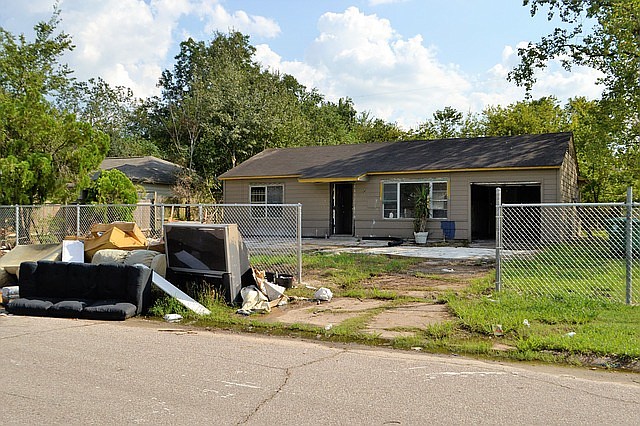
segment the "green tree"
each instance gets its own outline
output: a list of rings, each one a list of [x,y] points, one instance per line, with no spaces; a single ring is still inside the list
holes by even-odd
[[[580,173],[585,181],[581,188],[582,200],[588,202],[595,202],[612,201],[617,191],[615,183],[619,178],[620,170],[617,166],[618,160],[616,156],[616,143],[611,119],[602,110],[598,101],[590,101],[583,97],[579,97],[569,101],[566,107],[570,122],[570,127],[574,135],[574,141]]]
[[[216,176],[267,147],[287,145],[291,140],[286,131],[290,122],[296,130],[302,126],[294,119],[295,113],[292,109],[298,102],[295,90],[300,89],[278,74],[262,71],[252,58],[255,49],[248,43],[248,37],[235,32],[227,35],[219,34],[209,43],[195,41],[190,39],[182,43],[173,70],[165,70],[160,81],[162,96],[151,105],[150,113],[156,124],[156,134],[174,159],[213,184]]]
[[[545,67],[550,59],[559,58],[564,67],[569,70],[575,65],[587,66],[601,71],[608,95],[617,97],[626,93],[637,101],[640,90],[640,82],[638,78],[640,71],[640,0],[613,0],[609,1],[593,0],[576,1],[572,0],[524,0],[523,5],[530,6],[531,16],[536,15],[541,9],[546,8],[549,22],[557,17],[563,23],[549,35],[542,37],[539,43],[529,43],[526,48],[519,49],[520,63],[510,74],[511,79],[529,89],[535,82],[535,70]]]
[[[602,98],[598,101],[596,118],[590,114],[589,123],[597,120],[599,130],[592,135],[581,134],[579,138],[593,139],[600,136],[608,145],[612,163],[605,162],[606,166],[617,173],[608,176],[609,184],[596,179],[592,181],[591,198],[621,199],[624,195],[624,186],[636,184],[640,175],[640,165],[638,141],[640,130],[640,0],[613,0],[609,1],[591,0],[580,1],[568,0],[524,0],[524,6],[530,6],[532,16],[545,9],[549,20],[559,19],[559,26],[537,43],[529,43],[527,47],[519,50],[520,64],[510,72],[509,79],[524,86],[529,92],[536,82],[535,71],[546,67],[550,60],[557,58],[568,71],[575,66],[586,66],[600,71],[603,77],[599,80],[604,87]],[[582,132],[574,128],[576,134]]]
[[[102,170],[88,188],[87,202],[99,204],[135,204],[138,199],[138,190],[131,180],[122,172],[118,169]]]
[[[70,70],[58,61],[61,55],[72,48],[70,37],[63,33],[55,34],[58,15],[57,10],[49,22],[40,22],[35,27],[35,40],[29,43],[24,35],[17,37],[0,27],[0,204],[28,204],[76,199],[78,190],[88,184],[90,172],[98,168],[108,148],[108,136],[96,131],[87,123],[77,121],[73,114],[56,109],[51,100],[69,87]]]
[[[360,122],[351,99],[343,98],[336,102],[326,101],[315,89],[309,90],[289,75],[264,70],[253,59],[254,47],[250,45],[248,37],[236,32],[226,34],[217,33],[209,43],[190,39],[182,43],[173,68],[163,72],[160,84],[162,95],[145,104],[148,114],[147,133],[151,139],[156,141],[172,160],[185,166],[193,176],[185,176],[185,194],[207,194],[207,188],[218,190],[215,177],[266,148],[358,142],[366,123]]]
[[[390,123],[378,118],[374,118],[367,112],[362,112],[356,117],[355,122],[351,130],[351,137],[355,143],[383,142],[390,141],[397,141],[405,139],[408,134],[405,132],[394,123]]]
[[[463,113],[452,107],[446,106],[444,109],[438,110],[434,113],[431,119],[419,124],[417,128],[409,132],[407,136],[410,139],[436,139],[459,138],[482,136],[484,131],[482,124],[476,115],[469,113],[465,116]]]
[[[620,129],[620,142],[627,146],[636,144],[639,133],[640,91],[640,0],[613,0],[609,1],[593,0],[578,1],[572,0],[525,0],[523,5],[530,6],[532,16],[546,8],[549,21],[558,18],[561,23],[551,34],[543,37],[536,43],[529,43],[526,48],[519,49],[520,63],[509,75],[509,79],[529,89],[536,83],[535,71],[546,67],[550,59],[559,59],[564,67],[569,70],[574,66],[587,66],[600,71],[603,75],[600,81],[604,87],[601,109],[609,109],[607,113],[626,126]]]
[[[154,144],[141,132],[140,121],[144,118],[139,115],[142,110],[142,101],[134,97],[132,90],[122,86],[112,87],[101,78],[90,78],[87,82],[75,82],[56,99],[57,108],[74,113],[79,120],[89,123],[95,129],[100,131],[109,136],[110,144],[107,155],[113,157],[127,157],[149,155],[162,156],[158,147]]]
[[[537,100],[531,100],[521,101],[511,104],[506,107],[496,106],[486,107],[482,114],[482,124],[484,128],[484,136],[508,136],[526,134],[538,134],[569,131],[566,114],[555,97],[544,97]]]

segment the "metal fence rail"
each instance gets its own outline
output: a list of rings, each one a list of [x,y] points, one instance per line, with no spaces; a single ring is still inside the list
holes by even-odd
[[[138,204],[136,205],[46,205],[24,206],[0,206],[0,247],[11,248],[18,245],[58,243],[68,236],[83,237],[89,235],[92,226],[97,223],[110,223],[118,221],[135,222],[148,239],[160,241],[162,237],[163,223],[174,221],[193,221],[203,223],[236,223],[250,254],[252,267],[295,276],[300,283],[302,276],[301,204],[259,205],[239,204]]]
[[[573,295],[594,299],[600,299],[631,304],[638,299],[633,294],[633,278],[640,275],[640,212],[639,205],[632,203],[630,196],[627,203],[575,204],[501,204],[497,195],[496,250],[496,289],[501,290],[511,290],[524,294],[551,297],[558,295]]]

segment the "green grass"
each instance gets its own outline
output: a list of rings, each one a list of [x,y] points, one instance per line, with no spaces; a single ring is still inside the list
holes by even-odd
[[[607,240],[593,239],[570,244],[566,243],[550,246],[535,254],[507,257],[502,266],[502,279],[506,287],[512,288],[523,293],[534,294],[543,292],[547,294],[572,294],[588,298],[592,298],[622,302],[626,301],[626,289],[625,285],[626,269],[625,261],[611,252]],[[636,259],[633,263],[632,275],[640,278],[640,263]]]
[[[335,286],[345,289],[357,288],[362,283],[369,278],[386,273],[400,273],[421,262],[423,259],[393,257],[380,255],[376,255],[341,253],[339,254],[316,253],[303,256],[303,269],[323,270],[322,277]]]
[[[370,278],[389,273],[406,273],[424,260],[360,254],[304,254],[303,259],[305,270],[323,271],[322,277],[338,296],[389,301],[385,306],[366,310],[354,317],[328,328],[302,324],[266,323],[259,314],[246,317],[235,314],[237,307],[228,306],[203,286],[194,284],[189,293],[212,311],[211,315],[204,317],[193,314],[172,298],[159,296],[151,311],[152,316],[162,317],[166,313],[180,313],[187,324],[207,328],[215,328],[343,342],[355,342],[370,345],[388,345],[400,349],[463,354],[481,357],[545,362],[582,363],[590,358],[599,357],[611,360],[611,366],[621,366],[626,362],[640,359],[640,307],[616,303],[605,297],[587,297],[575,288],[583,284],[574,265],[594,263],[583,251],[559,246],[527,259],[529,265],[520,264],[517,277],[520,286],[535,285],[541,281],[556,291],[545,297],[519,291],[506,290],[498,293],[494,291],[495,273],[474,281],[462,292],[447,291],[440,294],[437,302],[446,304],[454,320],[417,329],[396,330],[410,332],[409,336],[386,340],[377,335],[363,332],[368,322],[382,311],[412,300],[393,291],[363,286]],[[289,296],[312,297],[313,290],[302,287],[288,291]],[[609,275],[594,268],[589,279],[597,281]],[[601,260],[606,268],[613,264],[619,269],[619,260],[608,257]],[[494,348],[496,342],[511,349],[506,352]],[[503,335],[496,336],[493,329],[499,324]]]

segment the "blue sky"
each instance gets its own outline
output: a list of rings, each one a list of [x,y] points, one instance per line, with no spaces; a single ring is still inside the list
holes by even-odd
[[[199,40],[209,40],[214,32],[235,29],[249,35],[257,50],[255,58],[265,67],[291,74],[309,88],[315,87],[330,100],[348,96],[353,99],[357,109],[408,128],[430,117],[437,110],[450,105],[464,112],[478,112],[490,105],[507,105],[523,98],[523,90],[506,81],[506,74],[517,62],[516,47],[540,38],[553,28],[544,14],[532,18],[518,0],[131,0],[60,0],[62,28],[72,36],[76,49],[65,58],[80,80],[100,76],[111,84],[129,86],[140,98],[157,94],[156,84],[162,70],[171,68],[180,42],[190,36]],[[568,73],[553,63],[550,69],[539,75],[534,97],[553,95],[563,101],[574,96],[598,97],[600,89],[595,83],[599,74],[583,67]],[[32,35],[32,27],[38,20],[47,20],[53,9],[53,0],[0,0],[0,26],[16,34]]]

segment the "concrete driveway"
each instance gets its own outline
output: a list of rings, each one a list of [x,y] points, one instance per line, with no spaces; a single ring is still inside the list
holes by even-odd
[[[403,243],[402,245],[394,246],[389,246],[388,241],[382,240],[367,240],[348,237],[332,237],[327,239],[319,238],[308,238],[303,239],[303,250],[309,251],[311,250],[331,252],[342,252],[376,254],[414,257],[421,258],[450,259],[454,260],[469,259],[495,260],[495,248],[491,248],[488,244],[484,244],[475,246],[461,246],[455,243],[446,244],[446,243],[431,244],[423,246]]]

